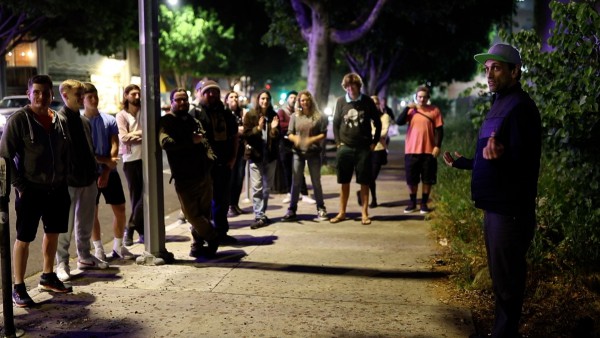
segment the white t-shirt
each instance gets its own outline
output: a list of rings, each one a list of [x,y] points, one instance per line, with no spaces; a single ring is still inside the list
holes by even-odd
[[[142,131],[138,118],[140,113],[140,110],[135,116],[124,110],[121,110],[116,116],[119,133],[119,137],[120,143],[119,152],[122,156],[123,162],[129,162],[142,159],[142,142],[141,137],[135,137],[130,133],[137,131]]]

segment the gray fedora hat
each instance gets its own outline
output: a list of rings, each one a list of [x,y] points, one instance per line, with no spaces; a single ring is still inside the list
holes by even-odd
[[[478,63],[483,64],[488,60],[494,60],[514,64],[522,64],[521,58],[519,52],[513,47],[507,44],[495,44],[489,49],[487,53],[475,54],[474,58]]]

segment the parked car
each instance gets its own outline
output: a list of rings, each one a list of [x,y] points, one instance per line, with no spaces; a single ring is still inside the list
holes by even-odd
[[[3,133],[4,127],[8,118],[14,113],[22,107],[29,104],[29,98],[25,95],[14,95],[10,96],[7,96],[0,100],[0,135]],[[61,101],[57,100],[53,100],[50,105],[50,109],[57,111],[65,104]]]

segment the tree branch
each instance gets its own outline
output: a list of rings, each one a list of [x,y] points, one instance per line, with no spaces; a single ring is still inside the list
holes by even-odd
[[[291,4],[295,14],[296,20],[297,21],[302,35],[304,40],[308,42],[310,37],[311,25],[310,20],[303,5],[303,3],[310,7],[310,3],[308,1],[298,0],[291,0]]]
[[[0,36],[1,40],[0,45],[0,55],[4,56],[7,52],[26,40],[26,34],[38,27],[46,20],[46,17],[39,17],[28,22],[28,19],[25,13],[15,14],[8,10],[0,8],[0,22],[3,22],[0,26]],[[33,41],[37,40],[37,37],[31,37],[26,41]]]
[[[370,30],[376,21],[379,16],[383,7],[387,0],[378,0],[366,21],[360,26],[355,29],[351,30],[340,30],[332,29],[330,35],[330,40],[338,44],[346,44],[355,41],[359,39]]]

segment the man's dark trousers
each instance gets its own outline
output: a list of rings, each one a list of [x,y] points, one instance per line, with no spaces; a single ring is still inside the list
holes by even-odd
[[[534,211],[524,216],[512,216],[484,211],[484,235],[487,252],[488,265],[492,280],[495,299],[495,321],[491,336],[495,338],[506,337],[518,337],[518,329],[524,295],[527,269],[526,254],[533,238],[536,221]]]
[[[217,232],[219,236],[225,235],[229,230],[229,225],[227,215],[230,199],[230,192],[231,170],[227,164],[221,163],[214,163],[212,170],[213,188],[212,213],[213,221]]]

